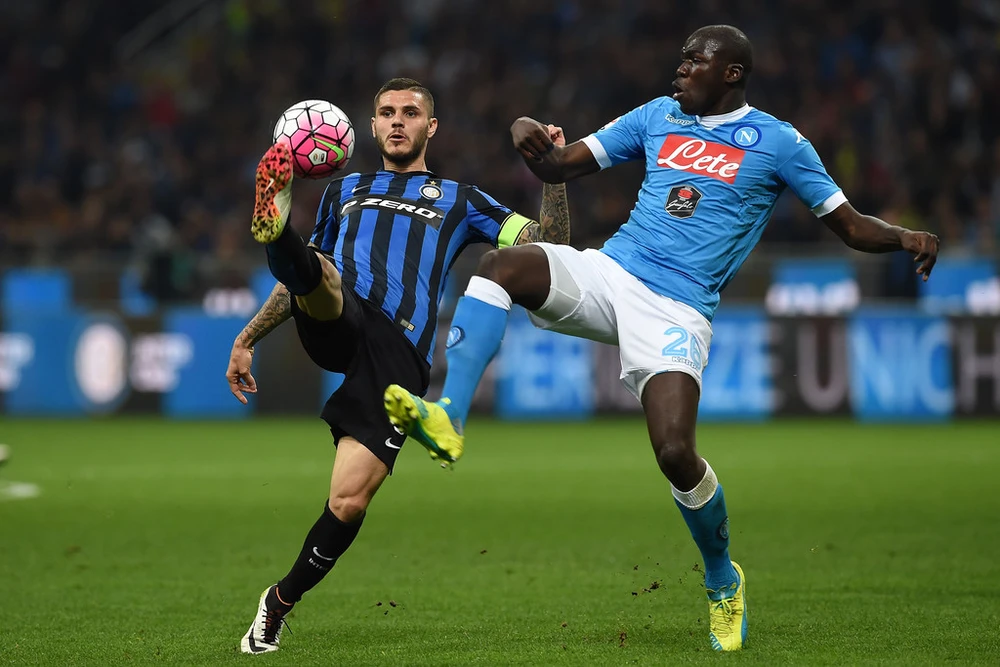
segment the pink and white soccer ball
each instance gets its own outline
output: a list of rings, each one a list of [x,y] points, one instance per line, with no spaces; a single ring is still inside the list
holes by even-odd
[[[312,179],[326,178],[346,166],[353,154],[355,135],[351,121],[341,109],[329,102],[321,100],[304,100],[292,106],[282,113],[275,126],[273,136],[273,143],[285,143],[292,150],[294,173],[296,177]]]

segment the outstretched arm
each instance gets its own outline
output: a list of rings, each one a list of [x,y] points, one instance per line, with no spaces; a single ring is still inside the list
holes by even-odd
[[[256,383],[250,372],[254,345],[285,321],[291,317],[291,296],[283,284],[277,283],[265,303],[237,337],[234,342],[226,375],[231,391],[237,399],[246,404],[247,400],[242,391],[256,394]]]
[[[902,250],[915,254],[914,261],[919,264],[916,271],[926,281],[929,277],[937,258],[939,243],[938,236],[927,232],[913,231],[902,227],[891,225],[876,217],[861,214],[852,207],[850,203],[845,202],[833,211],[821,218],[826,225],[851,248],[868,253],[881,253]]]
[[[566,146],[558,146],[550,136],[548,126],[528,117],[520,117],[511,125],[511,133],[514,144],[531,170],[538,178],[547,183],[562,183],[600,170],[600,166],[588,146],[580,140]]]
[[[545,242],[559,244],[570,244],[570,222],[568,201],[565,183],[554,184],[544,183],[542,190],[542,201],[539,214],[539,222],[530,224],[522,230],[517,239],[515,245],[538,242]],[[549,136],[556,147],[566,146],[562,128],[550,125],[547,128]]]
[[[271,293],[256,315],[250,321],[236,339],[236,343],[251,348],[272,331],[291,317],[291,297],[285,286],[277,282]]]

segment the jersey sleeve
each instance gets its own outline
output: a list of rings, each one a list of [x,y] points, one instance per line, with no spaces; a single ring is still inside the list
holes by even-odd
[[[812,144],[796,131],[796,143],[791,154],[777,170],[778,175],[801,201],[809,207],[818,218],[831,212],[848,200],[827,172]]]
[[[644,144],[647,133],[646,123],[647,117],[647,105],[643,105],[613,120],[594,133],[581,139],[590,149],[601,169],[632,160],[644,159],[645,155]]]
[[[339,228],[339,215],[342,181],[334,181],[327,186],[317,211],[316,222],[308,243],[317,247],[325,253],[332,253],[338,236]]]
[[[501,248],[514,245],[522,230],[534,221],[511,210],[477,188],[470,186],[468,191],[466,216],[469,227],[475,237],[496,247]]]

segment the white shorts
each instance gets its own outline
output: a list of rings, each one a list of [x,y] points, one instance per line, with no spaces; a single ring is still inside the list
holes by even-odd
[[[701,386],[703,371],[707,364],[712,331],[710,322],[690,306],[655,293],[604,253],[593,249],[580,251],[565,245],[538,243],[548,256],[551,281],[549,296],[541,308],[528,314],[536,327],[618,346],[622,365],[621,379],[629,391],[641,401],[642,390],[650,378],[662,372],[677,371],[687,373]]]

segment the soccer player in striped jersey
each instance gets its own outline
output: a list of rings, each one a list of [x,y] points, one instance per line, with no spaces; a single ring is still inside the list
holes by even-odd
[[[391,425],[383,409],[383,391],[390,383],[421,396],[426,391],[437,329],[437,311],[449,270],[456,256],[469,244],[483,242],[496,248],[544,240],[565,245],[569,240],[568,204],[564,185],[544,185],[539,223],[516,213],[474,186],[449,180],[428,171],[425,159],[427,144],[438,128],[432,93],[416,81],[402,78],[389,80],[376,94],[371,129],[383,159],[383,168],[375,173],[347,175],[330,183],[321,202],[314,231],[308,246],[288,224],[292,170],[288,148],[276,144],[264,154],[257,171],[257,198],[251,229],[256,241],[265,244],[269,266],[278,283],[266,302],[235,341],[226,375],[232,391],[243,404],[257,389],[250,370],[254,346],[280,323],[294,318],[301,342],[312,360],[325,370],[347,374],[344,383],[329,399],[321,415],[329,423],[337,450],[328,499],[287,575],[262,593],[258,611],[240,646],[245,654],[277,651],[285,613],[325,576],[356,537],[373,496],[391,470],[406,436]],[[563,145],[561,128],[550,127],[550,140]]]

